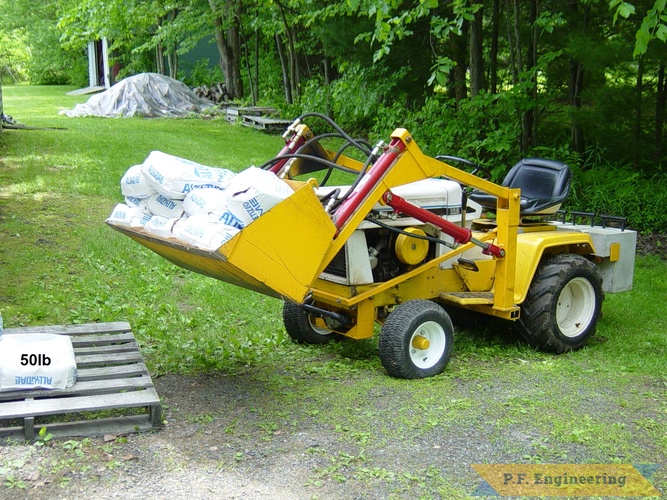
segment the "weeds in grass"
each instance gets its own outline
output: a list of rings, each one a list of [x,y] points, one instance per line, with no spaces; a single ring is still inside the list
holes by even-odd
[[[39,429],[38,436],[35,440],[34,446],[39,447],[45,446],[50,442],[53,437],[52,433],[49,433],[46,426],[44,426]]]
[[[21,480],[16,478],[13,474],[8,474],[5,478],[4,486],[9,489],[20,489],[22,490],[26,488],[26,483]]]
[[[211,423],[215,420],[215,416],[213,414],[209,413],[205,413],[203,414],[194,416],[193,421],[199,424],[207,424]]]

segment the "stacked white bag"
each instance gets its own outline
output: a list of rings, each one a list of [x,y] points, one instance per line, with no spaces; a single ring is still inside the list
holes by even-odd
[[[71,337],[63,335],[40,333],[32,334],[5,334],[0,337],[0,391],[35,389],[41,388],[48,389],[64,389],[72,386],[76,382],[77,374],[76,360]]]
[[[291,188],[272,173],[252,166],[238,174],[226,169],[209,167],[158,151],[152,151],[143,164],[130,167],[121,180],[121,189],[126,201],[116,206],[107,221],[111,224],[142,231],[162,239],[172,239],[209,251],[215,250],[235,236],[239,231],[293,193]]]

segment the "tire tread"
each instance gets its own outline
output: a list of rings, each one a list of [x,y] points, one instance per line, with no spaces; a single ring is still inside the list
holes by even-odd
[[[381,329],[379,341],[379,353],[381,361],[390,376],[407,379],[422,378],[435,375],[443,371],[451,354],[453,328],[452,323],[446,311],[440,305],[428,300],[411,300],[396,307],[388,316]],[[434,315],[432,319],[444,322],[443,328],[447,337],[445,351],[440,362],[433,367],[425,370],[417,367],[408,360],[407,352],[410,347],[406,344],[411,336],[411,332],[418,324],[417,319]]]
[[[548,258],[539,266],[524,302],[521,307],[521,315],[516,324],[521,335],[533,346],[548,352],[561,353],[581,348],[589,337],[595,333],[597,322],[599,318],[604,294],[602,290],[602,280],[594,264],[578,254],[563,253],[554,255]],[[584,334],[571,341],[562,335],[556,324],[555,311],[555,303],[561,290],[568,280],[578,276],[582,276],[589,280],[596,291],[596,299],[599,295],[591,324]]]

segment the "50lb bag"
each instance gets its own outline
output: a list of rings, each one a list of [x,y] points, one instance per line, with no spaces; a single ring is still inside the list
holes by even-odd
[[[74,352],[70,337],[63,335],[39,334],[5,334],[0,337],[0,391],[35,389],[64,389],[72,386],[76,381],[77,370]]]

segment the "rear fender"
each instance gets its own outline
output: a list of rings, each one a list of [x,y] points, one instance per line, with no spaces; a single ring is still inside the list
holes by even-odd
[[[591,237],[587,234],[576,231],[550,231],[546,232],[533,232],[519,234],[517,240],[517,251],[516,274],[514,296],[514,301],[517,306],[524,301],[538,266],[544,256],[562,253],[573,253],[585,256],[594,254],[595,250]]]

